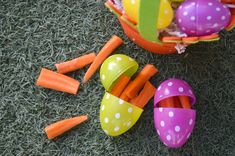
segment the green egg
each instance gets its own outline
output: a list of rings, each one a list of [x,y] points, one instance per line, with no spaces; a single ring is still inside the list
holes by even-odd
[[[104,131],[107,135],[113,136],[117,136],[122,134],[129,130],[137,121],[141,115],[143,111],[144,110],[123,100],[117,97],[110,94],[111,93],[106,92],[101,103],[100,112],[100,120],[101,126]]]
[[[100,76],[101,82],[105,89],[105,90],[109,92],[112,88],[115,83],[121,75],[125,75],[130,77],[136,72],[138,68],[138,64],[135,60],[128,56],[121,54],[116,54],[107,58],[102,65],[100,71]]]

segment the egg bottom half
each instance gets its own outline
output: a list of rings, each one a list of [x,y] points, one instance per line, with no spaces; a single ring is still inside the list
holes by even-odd
[[[154,122],[156,130],[162,141],[166,146],[173,148],[178,148],[182,146],[186,143],[190,136],[193,130],[195,123],[196,115],[196,111],[192,109],[178,108],[165,108],[159,107],[161,108],[154,108]]]
[[[106,92],[101,103],[100,112],[100,120],[101,126],[104,131],[107,135],[113,136],[117,136],[122,134],[129,130],[137,121],[141,115],[143,111],[144,110],[131,104],[119,98],[114,96],[110,93]]]

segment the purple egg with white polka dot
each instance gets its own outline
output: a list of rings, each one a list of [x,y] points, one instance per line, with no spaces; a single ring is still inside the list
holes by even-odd
[[[185,2],[181,4],[179,8],[177,9],[176,14],[177,24],[181,30],[185,33],[190,36],[201,36],[210,35],[214,33],[217,33],[223,29],[228,25],[231,18],[231,14],[229,9],[224,5],[217,0],[186,0]]]
[[[190,105],[194,105],[196,101],[196,98],[191,87],[190,88],[189,84],[182,80],[178,79],[169,79],[160,84],[156,91],[154,99],[154,122],[156,130],[162,141],[166,146],[173,148],[178,148],[183,146],[187,141],[192,133],[192,132],[194,128],[196,116],[196,112],[194,109],[178,108],[168,108],[158,107],[159,102],[165,99],[170,97],[181,96],[188,96],[190,100]]]

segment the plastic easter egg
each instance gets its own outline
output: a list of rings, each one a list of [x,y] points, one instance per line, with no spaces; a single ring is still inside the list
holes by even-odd
[[[100,112],[100,120],[101,126],[104,131],[107,135],[113,136],[117,136],[122,134],[129,130],[132,126],[136,123],[143,111],[144,110],[131,104],[121,99],[114,96],[107,92],[106,92],[101,103]]]
[[[176,96],[188,96],[190,98],[190,102],[193,106],[195,104],[196,100],[196,98],[194,94],[192,89],[188,83],[182,80],[178,79],[177,79],[171,78],[173,79],[169,79],[161,83],[157,89],[156,93],[154,97],[154,106],[156,107],[160,101],[169,97]]]
[[[227,26],[230,20],[231,16],[231,14],[228,8],[217,0],[188,0],[184,2],[183,2],[179,8],[177,9],[176,14],[177,23],[180,29],[185,33],[190,36],[203,36],[208,35],[219,32]]]
[[[156,130],[162,141],[166,146],[173,148],[178,148],[182,146],[186,143],[192,132],[195,124],[196,115],[196,111],[192,109],[180,108],[169,108],[157,107],[160,101],[170,97],[181,96],[188,96],[190,100],[191,105],[193,105],[196,101],[196,99],[191,87],[184,81],[183,80],[175,79],[170,79],[165,81],[160,85],[156,91],[154,101],[154,122]]]
[[[169,1],[167,0],[161,0],[160,5],[159,17],[155,17],[158,18],[158,23],[156,23],[156,27],[157,29],[161,29],[165,28],[170,25],[170,24],[172,20],[174,15],[173,10],[171,6]],[[123,7],[126,15],[132,20],[136,23],[137,23],[139,15],[139,8],[140,0],[123,0]]]
[[[121,75],[125,75],[130,77],[136,72],[138,68],[138,64],[135,60],[128,56],[121,54],[115,54],[106,59],[102,65],[100,70],[100,74],[101,82],[104,87],[107,90],[105,91],[110,91],[115,82]]]

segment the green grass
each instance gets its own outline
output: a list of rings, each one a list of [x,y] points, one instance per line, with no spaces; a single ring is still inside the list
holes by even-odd
[[[125,37],[116,17],[104,7],[104,0],[70,0],[64,1],[40,0],[36,1],[32,0],[23,1],[9,0],[0,0],[0,7],[0,123],[0,155],[176,155],[235,155],[235,149],[235,112],[234,98],[235,94],[235,32],[222,32],[220,41],[209,43],[201,43],[189,47],[186,54],[162,56],[149,53],[141,49]],[[194,132],[188,142],[183,148],[175,150],[169,149],[163,145],[156,134],[153,123],[153,115],[152,102],[147,106],[139,121],[132,129],[122,136],[113,138],[106,136],[100,128],[99,119],[99,105],[104,92],[97,73],[88,84],[82,85],[78,95],[71,95],[37,87],[34,85],[42,66],[54,70],[53,64],[79,56],[92,51],[98,51],[102,46],[114,33],[123,38],[126,44],[118,49],[116,53],[124,53],[136,59],[142,68],[146,63],[152,63],[159,68],[160,73],[150,81],[156,86],[165,79],[172,77],[182,78],[190,83],[196,92],[197,100],[195,107],[197,111],[197,119]],[[68,133],[52,141],[47,140],[43,130],[45,126],[58,120],[82,114],[89,114],[90,120],[82,125],[77,127]],[[86,68],[70,74],[74,78],[81,81]]]

